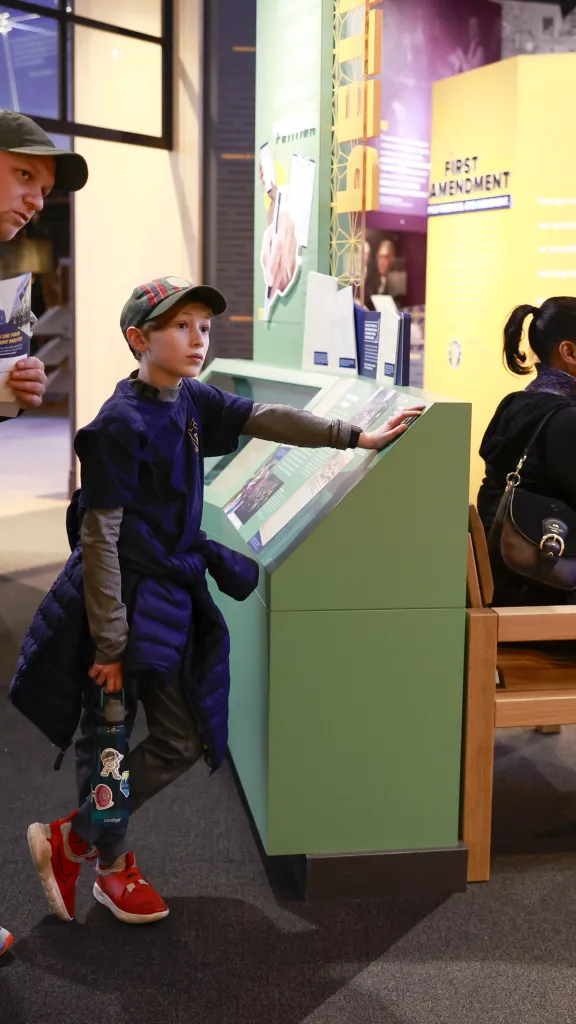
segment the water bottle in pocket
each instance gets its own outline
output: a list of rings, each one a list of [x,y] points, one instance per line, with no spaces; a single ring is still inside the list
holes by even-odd
[[[126,764],[128,750],[125,720],[124,690],[108,694],[102,686],[99,692],[95,715],[96,719],[94,734],[94,756],[92,774],[92,804],[91,815],[93,824],[101,829],[116,828],[129,819],[129,771]]]

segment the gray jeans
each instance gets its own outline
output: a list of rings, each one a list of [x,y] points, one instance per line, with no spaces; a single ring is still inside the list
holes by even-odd
[[[128,764],[130,775],[130,809],[131,813],[185,772],[204,755],[202,740],[193,718],[178,674],[169,685],[145,685],[138,694],[146,716],[148,735],[129,755]],[[98,696],[98,687],[94,686],[86,693],[80,727],[80,734],[75,744],[76,770],[79,799],[79,813],[73,824],[74,831],[87,842],[98,849],[102,863],[108,865],[130,849],[126,834],[127,823],[115,829],[95,830],[91,820],[91,779],[93,752],[94,709]],[[137,699],[125,688],[127,734],[131,733],[137,713]]]

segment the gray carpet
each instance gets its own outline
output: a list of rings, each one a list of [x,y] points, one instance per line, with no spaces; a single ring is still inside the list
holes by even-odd
[[[309,906],[293,898],[282,876],[267,878],[228,766],[210,779],[202,765],[138,813],[133,822],[134,848],[142,867],[169,902],[172,915],[160,925],[141,928],[124,927],[91,899],[91,869],[81,878],[77,922],[66,925],[49,915],[28,859],[25,834],[28,822],[66,814],[74,805],[73,771],[68,758],[59,774],[52,773],[53,749],[4,700],[10,654],[0,664],[0,920],[16,934],[15,953],[0,960],[0,1024],[164,1024],[377,1024],[487,1024],[576,1022],[576,851],[576,728],[564,729],[560,736],[545,737],[521,730],[501,734],[497,746],[493,878],[489,884],[470,887],[468,893],[442,900],[402,899]],[[18,642],[18,621],[40,598],[45,577],[20,574],[0,582],[0,635],[13,646]]]

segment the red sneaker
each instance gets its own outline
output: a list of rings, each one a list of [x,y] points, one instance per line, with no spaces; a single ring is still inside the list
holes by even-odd
[[[119,857],[111,868],[103,869],[98,865],[96,881],[94,885],[93,894],[97,901],[108,908],[119,920],[129,924],[137,924],[153,922],[166,917],[169,913],[168,907],[153,887],[142,875],[137,865],[133,853],[128,853],[124,856]]]
[[[7,952],[12,946],[14,941],[13,936],[4,928],[0,927],[0,956]]]
[[[53,912],[62,920],[70,920],[74,918],[76,886],[82,862],[86,860],[94,859],[95,851],[89,849],[88,844],[73,832],[72,823],[77,811],[65,818],[48,824],[36,823],[30,825],[28,831],[28,844],[36,869]]]

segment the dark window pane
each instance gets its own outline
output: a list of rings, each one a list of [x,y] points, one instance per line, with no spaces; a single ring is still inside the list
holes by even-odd
[[[0,106],[33,115],[57,118],[59,113],[58,98],[58,27],[55,20],[5,7],[0,7]]]
[[[51,133],[48,133],[51,140],[58,149],[65,150],[72,150],[72,140],[70,136]]]

